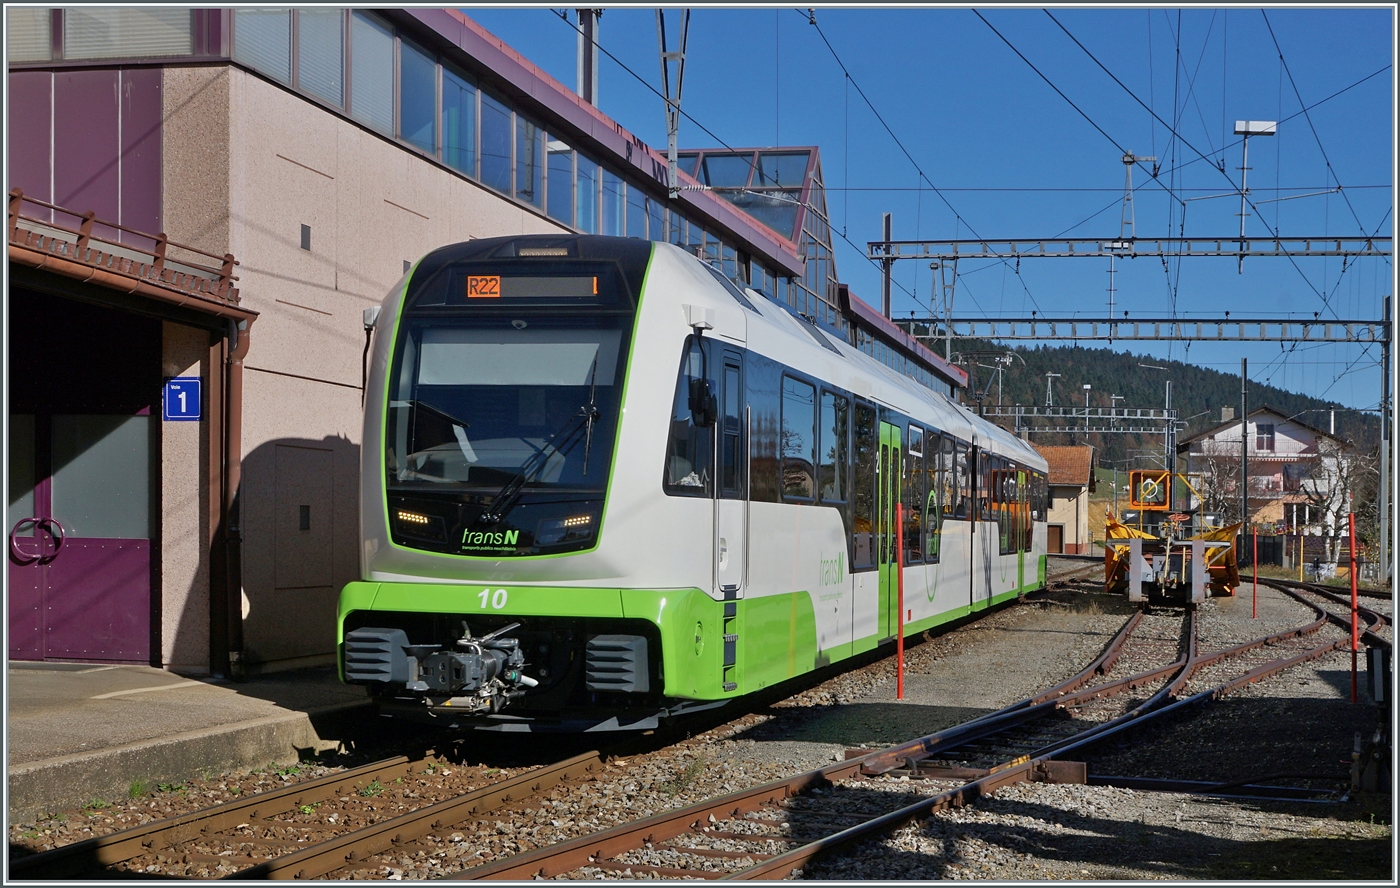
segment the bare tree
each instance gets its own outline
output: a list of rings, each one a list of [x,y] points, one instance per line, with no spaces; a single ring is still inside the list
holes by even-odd
[[[1357,511],[1367,490],[1377,486],[1372,478],[1377,472],[1377,453],[1358,453],[1351,445],[1326,438],[1319,438],[1316,453],[1307,460],[1300,489],[1310,507],[1316,510],[1326,538],[1326,551],[1329,562],[1336,563],[1339,559],[1342,542],[1346,534],[1346,513]]]
[[[1205,447],[1191,455],[1190,465],[1193,473],[1200,473],[1202,482],[1198,491],[1201,498],[1203,511],[1221,514],[1223,525],[1242,520],[1239,514],[1239,490],[1238,483],[1240,467],[1237,448],[1232,454],[1223,447]]]

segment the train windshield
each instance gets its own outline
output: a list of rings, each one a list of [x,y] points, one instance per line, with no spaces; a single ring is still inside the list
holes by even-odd
[[[390,523],[397,543],[458,554],[496,557],[574,551],[594,546],[612,459],[632,316],[631,310],[589,310],[581,307],[523,308],[517,312],[495,301],[487,312],[431,310],[426,317],[408,312],[400,328],[388,397],[384,447]],[[557,278],[541,289],[558,290]]]

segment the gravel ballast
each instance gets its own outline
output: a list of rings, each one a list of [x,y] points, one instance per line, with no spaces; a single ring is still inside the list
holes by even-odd
[[[990,614],[908,647],[904,699],[896,700],[893,658],[844,673],[679,742],[612,761],[597,781],[552,791],[521,810],[420,843],[429,847],[373,858],[353,878],[420,879],[447,875],[470,866],[825,765],[844,757],[847,748],[877,748],[939,730],[1005,705],[1073,675],[1096,656],[1132,611],[1122,597],[1098,595],[1089,584]],[[1019,784],[965,807],[920,819],[891,836],[811,864],[801,877],[833,879],[1303,879],[1391,879],[1390,796],[1351,797],[1344,805],[1227,799],[1096,786]],[[1331,779],[1269,779],[1263,782],[1344,789],[1354,734],[1375,728],[1376,710],[1366,702],[1350,705],[1350,653],[1334,653],[1152,729],[1149,736],[1125,735],[1082,754],[1090,773],[1219,781],[1290,773]],[[11,842],[37,849],[119,829],[134,822],[210,804],[238,783],[244,792],[326,770],[308,767],[300,774],[226,775],[96,810],[75,811],[10,828]],[[1280,594],[1260,587],[1259,620],[1250,618],[1250,598],[1213,599],[1202,607],[1202,649],[1213,649],[1297,624],[1306,610]],[[860,791],[872,799],[929,795],[944,788],[929,781],[863,780]],[[638,857],[631,878],[645,878],[646,864],[696,866],[702,857],[658,849]],[[469,755],[464,767],[477,777],[499,763]],[[619,878],[599,871],[575,876]]]

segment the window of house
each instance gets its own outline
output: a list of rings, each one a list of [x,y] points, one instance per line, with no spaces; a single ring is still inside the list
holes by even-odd
[[[548,189],[547,212],[550,217],[566,225],[572,226],[574,221],[574,152],[568,144],[557,138],[552,137],[547,141],[548,163]]]
[[[647,200],[646,194],[640,188],[628,187],[626,191],[626,232],[628,237],[648,239],[648,223]]]
[[[624,236],[623,215],[625,184],[620,177],[608,170],[604,170],[602,181],[602,219],[601,234],[612,236]]]
[[[1256,450],[1273,452],[1275,448],[1275,424],[1256,424]]]
[[[234,9],[234,36],[233,59],[238,62],[283,83],[289,83],[291,79],[291,9]],[[69,19],[65,17],[65,31]]]
[[[664,241],[664,223],[663,208],[661,203],[649,197],[647,203],[649,238],[654,241]]]
[[[400,124],[401,138],[428,153],[436,153],[437,66],[433,57],[403,39],[400,45]]]
[[[599,164],[583,155],[578,154],[576,199],[577,203],[576,227],[585,234],[595,234],[598,230],[598,214],[600,169]]]
[[[352,117],[385,133],[392,133],[394,124],[394,34],[390,28],[363,12],[355,11],[352,18],[351,109]]]
[[[543,131],[537,124],[527,118],[516,114],[516,167],[515,198],[538,207],[543,203],[543,166],[544,162],[543,141]]]
[[[473,177],[477,176],[476,155],[477,92],[475,86],[464,76],[444,66],[442,73],[442,159],[448,166]]]
[[[498,191],[509,194],[511,188],[512,144],[512,112],[509,106],[484,90],[481,94],[480,133],[480,178],[482,183]]]
[[[44,8],[10,7],[5,10],[7,54],[9,61],[16,62],[47,60],[51,58],[51,10]]]
[[[191,8],[167,7],[117,8],[88,6],[65,8],[63,31],[64,54],[66,59],[85,59],[189,55],[193,51]],[[277,10],[280,20],[290,22],[290,10]],[[284,74],[281,79],[286,82],[289,78]]]
[[[344,11],[340,9],[306,8],[297,11],[297,81],[299,88],[338,107],[344,106]]]

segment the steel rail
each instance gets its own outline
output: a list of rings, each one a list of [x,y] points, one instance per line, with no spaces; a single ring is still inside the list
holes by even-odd
[[[1265,664],[1235,679],[1171,704],[1143,712],[1145,705],[1066,742],[1055,744],[1052,750],[995,770],[978,779],[776,856],[755,865],[723,877],[727,880],[750,880],[785,877],[820,855],[847,844],[887,832],[932,813],[965,804],[1005,786],[1047,775],[1049,761],[1068,752],[1097,743],[1116,733],[1133,728],[1182,708],[1218,698],[1234,689],[1302,662],[1322,656],[1347,642],[1343,640],[1322,645],[1292,657]],[[1246,644],[1256,647],[1265,643],[1263,638]],[[1218,652],[1202,659],[1216,659],[1227,652]],[[1288,637],[1306,627],[1280,634]],[[1327,622],[1324,616],[1319,627]]]
[[[429,758],[431,754],[418,758],[397,756],[338,773],[224,803],[168,819],[154,821],[117,832],[75,842],[9,862],[9,876],[21,879],[49,879],[75,876],[96,867],[106,867],[194,839],[208,837],[214,833],[263,816],[335,797],[353,790],[356,783],[378,779],[385,781],[409,773],[414,766]]]
[[[265,862],[260,863],[225,877],[229,879],[308,879],[322,876],[353,866],[357,862],[428,834],[436,829],[446,828],[489,812],[503,805],[536,795],[561,783],[588,775],[601,767],[606,762],[601,752],[591,751],[454,797]]]

